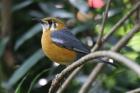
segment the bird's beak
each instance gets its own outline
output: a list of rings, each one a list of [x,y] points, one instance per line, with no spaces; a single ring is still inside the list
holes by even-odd
[[[43,24],[44,23],[41,19],[37,18],[32,18],[33,21]]]

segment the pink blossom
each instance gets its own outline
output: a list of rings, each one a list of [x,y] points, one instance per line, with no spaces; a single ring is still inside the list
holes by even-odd
[[[105,4],[104,0],[88,0],[88,3],[89,7],[96,8],[102,8]]]

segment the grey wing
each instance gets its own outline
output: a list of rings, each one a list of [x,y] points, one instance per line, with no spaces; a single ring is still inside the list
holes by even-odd
[[[74,51],[86,54],[90,52],[88,48],[79,40],[67,29],[63,29],[62,31],[56,31],[52,32],[51,37],[52,41],[56,44],[60,46]]]

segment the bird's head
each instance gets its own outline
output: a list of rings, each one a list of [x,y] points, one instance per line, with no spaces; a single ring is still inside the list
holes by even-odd
[[[58,31],[64,28],[64,23],[60,20],[56,18],[52,17],[46,17],[48,18],[44,18],[40,20],[40,21],[42,25],[43,31]]]

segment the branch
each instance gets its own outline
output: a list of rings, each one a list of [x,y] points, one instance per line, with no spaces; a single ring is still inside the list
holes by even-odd
[[[108,57],[114,59],[123,64],[132,70],[136,73],[137,73],[140,78],[140,66],[136,63],[127,58],[120,54],[110,51],[99,51],[97,52],[91,53],[83,57],[77,61],[70,65],[61,72],[53,82],[53,86],[52,84],[49,90],[49,93],[56,93],[57,90],[60,86],[61,81],[62,81],[67,74],[68,73],[72,71],[78,67],[84,64],[92,59],[99,57],[103,57],[101,56]]]
[[[82,69],[83,65],[79,67],[74,70],[68,77],[58,90],[57,93],[63,93],[63,92],[66,88],[70,82],[78,72]]]
[[[103,66],[103,63],[101,63],[97,65],[92,71],[86,82],[87,83],[84,83],[79,92],[80,93],[87,93],[90,87],[90,84],[91,86],[94,80],[95,80],[98,75],[98,72],[99,74],[101,70],[99,69],[103,68],[104,64]],[[92,77],[97,76],[94,78]]]
[[[97,50],[100,45],[101,45],[102,41],[102,39],[104,31],[105,23],[107,19],[108,15],[109,5],[110,7],[111,0],[108,0],[105,11],[105,13],[103,13],[103,18],[102,25],[100,30],[100,34],[99,34],[97,42],[91,51],[93,51]]]
[[[123,23],[136,11],[140,6],[140,1],[134,6],[133,7],[124,17],[121,17],[123,18],[119,20],[112,28],[108,34],[107,34],[103,37],[103,41],[101,42],[105,42],[117,29],[121,26],[122,26]]]
[[[13,19],[11,19],[12,13],[11,9],[12,1],[6,0],[2,0],[2,5],[1,9],[2,7],[1,12],[1,19],[2,23],[1,21],[2,25],[2,31],[1,29],[2,32],[1,33],[2,37],[5,37],[10,35],[11,33],[12,27],[11,23],[12,24],[11,20]]]
[[[140,93],[140,88],[139,88],[132,90],[125,93]]]
[[[121,48],[126,45],[131,38],[139,31],[140,31],[140,23],[138,24],[136,24],[132,30],[127,33],[129,34],[126,35],[120,40],[119,41],[112,49],[114,51],[119,51],[120,49]]]

